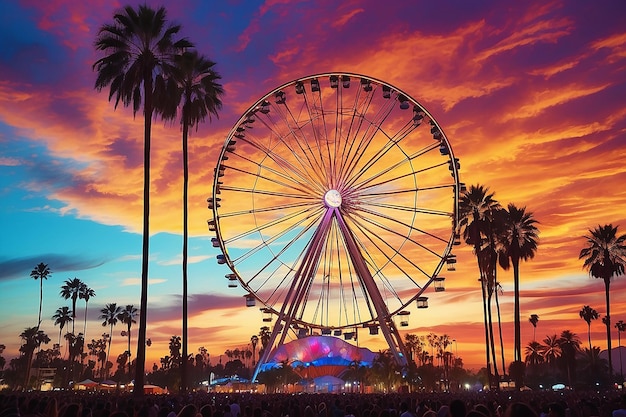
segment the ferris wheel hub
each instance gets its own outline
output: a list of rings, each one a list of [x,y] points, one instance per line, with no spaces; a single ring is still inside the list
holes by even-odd
[[[335,189],[330,189],[332,190],[327,191],[325,195],[324,196],[324,200],[327,207],[329,207],[336,208],[341,206],[342,202],[342,197],[339,191]]]

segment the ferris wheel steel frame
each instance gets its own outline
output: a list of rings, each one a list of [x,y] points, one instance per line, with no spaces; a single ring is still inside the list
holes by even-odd
[[[356,298],[355,285],[359,287],[371,317],[338,324],[331,328],[342,329],[374,326],[380,329],[397,363],[401,366],[407,366],[407,352],[393,317],[405,313],[408,305],[423,298],[424,293],[438,277],[443,266],[453,262],[452,247],[460,243],[458,229],[458,199],[464,185],[459,178],[460,165],[442,128],[422,105],[398,88],[378,79],[355,73],[329,72],[296,79],[275,88],[255,102],[238,120],[227,136],[214,169],[213,192],[208,201],[214,217],[209,222],[209,230],[217,235],[212,240],[214,247],[219,247],[218,263],[227,265],[232,272],[225,277],[237,281],[247,292],[247,298],[254,299],[264,305],[263,310],[277,316],[267,346],[256,365],[252,381],[269,358],[273,347],[284,343],[289,330],[306,328],[310,332],[316,329],[324,331],[325,325],[303,317],[307,302],[311,304],[311,295],[314,281],[324,279],[330,289],[331,274],[347,274],[345,265],[325,267],[325,262],[348,263],[352,295]],[[415,292],[403,298],[395,294],[397,305],[391,309],[380,291],[393,292],[392,278],[385,277],[385,268],[402,271],[411,268],[424,279],[423,283],[409,276],[407,287],[413,282]],[[448,208],[422,208],[417,206],[417,192],[439,192],[438,188],[451,190]],[[415,225],[416,212],[435,218],[450,217],[449,233],[437,233]],[[382,127],[393,110],[390,105],[397,106],[404,111],[413,109],[406,126],[391,135]],[[423,125],[429,125],[433,143],[411,153],[400,148]],[[227,211],[219,209],[225,204],[221,196],[223,192],[251,196],[251,208]],[[404,237],[389,224],[409,231],[395,252],[383,248],[385,242],[376,245],[374,229],[391,236]],[[450,179],[428,187],[418,187],[416,178],[447,165]],[[434,259],[428,271],[401,253],[407,245],[430,253]],[[414,192],[414,203],[396,203],[394,185],[406,179],[415,181],[415,188],[396,193]],[[242,242],[257,234],[262,243],[239,256],[230,256],[228,245]],[[238,217],[252,220],[254,228],[226,235],[222,223]],[[269,259],[251,279],[237,267],[261,255],[268,252]],[[356,100],[375,100],[373,94],[381,94],[386,101],[380,106],[387,114],[371,116]],[[328,133],[326,118],[333,115],[325,112],[324,105],[335,93],[337,97],[335,125],[334,137]],[[391,150],[400,154],[400,161],[371,175],[368,170],[382,161]],[[349,89],[351,80],[358,80],[355,105],[343,107],[341,93]],[[249,187],[224,184],[226,169],[251,180]],[[356,124],[369,124],[360,137],[337,126],[344,119]],[[429,162],[420,169],[413,168],[414,162],[436,151],[445,159],[442,163]],[[260,284],[255,289],[251,283],[256,279],[276,283],[281,302],[271,297],[278,297]],[[371,153],[368,148],[382,132],[388,140],[381,150]],[[405,214],[411,219],[405,221],[381,214],[377,210]],[[416,232],[430,242],[439,242],[437,249],[432,249],[415,237]],[[265,206],[265,198],[295,200]],[[268,230],[274,231],[280,222],[287,222],[276,236],[265,236]],[[299,244],[301,248],[294,260],[285,255]],[[268,114],[281,112],[285,107],[283,119],[270,120]],[[378,263],[368,251],[372,246],[384,262]],[[262,188],[260,183],[280,187],[280,191],[274,192]],[[287,239],[294,234],[288,244],[275,250],[281,238]],[[299,119],[298,104],[290,109],[288,102],[298,100],[303,120]],[[284,212],[289,214],[269,219],[264,214]],[[253,129],[255,120],[260,121],[262,136]],[[237,151],[237,141],[248,149],[249,154]],[[346,172],[360,164],[360,171],[351,176]],[[228,162],[230,156],[237,157],[241,166]],[[340,145],[351,150],[340,155],[337,151]],[[254,160],[254,152],[262,154],[261,162]],[[357,151],[352,151],[350,140],[357,144]],[[364,162],[360,160],[367,152],[370,159]],[[274,264],[275,272],[269,272],[269,264]],[[371,194],[365,191],[370,189],[380,190]],[[395,170],[400,173],[386,177]],[[278,271],[286,270],[284,278]],[[321,288],[319,298],[325,294]]]

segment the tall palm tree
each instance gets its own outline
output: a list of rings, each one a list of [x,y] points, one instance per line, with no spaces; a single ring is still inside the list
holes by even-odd
[[[122,323],[126,324],[127,328],[126,334],[128,338],[128,354],[129,372],[130,370],[131,344],[131,330],[132,324],[136,324],[136,318],[139,311],[132,305],[127,305],[124,309],[123,308],[118,316],[118,318]]]
[[[127,350],[126,354],[126,358],[128,362],[128,370],[130,375],[131,369],[131,330],[132,324],[135,324],[138,311],[133,305],[126,305],[126,307],[120,312],[119,319],[121,322],[127,325],[127,330],[121,334],[127,336],[128,340]]]
[[[603,279],[605,286],[606,313],[607,321],[606,326],[609,372],[610,381],[613,382],[612,354],[610,320],[610,284],[612,276],[619,276],[624,274],[626,263],[626,233],[618,237],[618,227],[611,224],[602,226],[598,225],[594,230],[589,229],[590,235],[584,236],[587,241],[587,246],[582,249],[579,255],[579,259],[584,259],[583,268],[589,270],[590,275],[595,278]]]
[[[174,55],[180,50],[194,46],[186,39],[174,39],[182,26],[167,24],[165,8],[161,7],[155,10],[146,5],[139,5],[136,10],[129,5],[114,14],[113,23],[105,24],[100,28],[95,43],[96,50],[104,52],[104,56],[95,62],[93,67],[98,73],[94,87],[99,91],[110,85],[109,100],[115,95],[115,106],[122,102],[124,106],[132,105],[135,115],[143,105],[144,129],[143,242],[140,311],[135,376],[134,395],[141,398],[144,394],[144,386],[148,276],[149,245],[150,169],[151,127],[152,119],[155,108],[153,98],[155,84],[172,73]]]
[[[619,321],[615,323],[615,328],[617,329],[618,333],[618,348],[620,359],[620,373],[623,379],[624,376],[623,369],[623,363],[622,357],[623,355],[621,349],[621,332],[622,332],[626,331],[626,324],[623,320],[619,320]]]
[[[76,303],[80,293],[81,289],[85,284],[81,280],[77,278],[73,278],[64,281],[64,283],[61,287],[60,296],[66,300],[71,299],[72,301],[72,333],[75,333],[75,329],[74,325],[76,317]]]
[[[500,205],[494,198],[494,194],[489,192],[488,188],[481,185],[472,185],[461,196],[459,204],[459,226],[462,230],[463,238],[467,244],[473,246],[479,269],[483,303],[483,309],[485,333],[486,361],[486,368],[490,381],[490,385],[493,385],[491,368],[490,341],[493,330],[490,325],[488,320],[489,314],[488,295],[490,291],[488,275],[490,275],[488,269],[484,266],[491,263],[485,261],[484,256],[480,255],[485,253],[484,249],[488,241],[489,231],[489,224],[493,218],[494,213],[500,209]],[[495,360],[493,366],[496,367]]]
[[[107,353],[105,363],[105,368],[109,358],[113,332],[113,327],[117,324],[120,319],[120,315],[123,310],[115,303],[107,303],[104,308],[100,310],[102,314],[98,317],[103,320],[102,325],[103,327],[110,326],[110,328]],[[108,376],[108,369],[107,371],[107,378]]]
[[[84,285],[80,288],[79,297],[79,298],[84,300],[85,301],[84,324],[83,336],[85,340],[87,340],[86,335],[86,329],[87,315],[88,303],[90,299],[96,296],[96,294],[94,290],[86,285],[87,284],[82,284]]]
[[[536,314],[531,314],[529,318],[529,322],[532,324],[533,328],[533,340],[536,340],[536,330],[537,324],[539,320],[539,316]]]
[[[58,325],[60,326],[59,333],[58,343],[60,346],[61,336],[62,330],[67,323],[73,321],[73,313],[66,305],[57,309],[55,313],[52,317],[55,326]]]
[[[41,322],[42,302],[43,296],[43,280],[51,276],[51,272],[47,264],[40,263],[31,271],[30,276],[34,279],[40,281],[40,290],[39,311],[38,322],[36,328],[38,331],[40,326]]]
[[[501,212],[504,216],[503,227],[502,232],[499,236],[499,243],[503,256],[498,257],[501,268],[502,266],[507,271],[512,264],[514,280],[514,361],[522,361],[521,350],[521,334],[520,301],[519,263],[521,259],[525,261],[533,258],[537,249],[537,243],[539,231],[535,225],[537,222],[533,217],[533,212],[526,211],[526,207],[518,208],[513,204],[509,204],[507,208]]]
[[[214,69],[215,63],[192,50],[183,52],[175,57],[175,67],[170,81],[164,90],[156,92],[155,100],[158,104],[160,113],[165,120],[174,120],[180,111],[181,115],[183,162],[183,230],[182,281],[183,286],[182,303],[182,356],[186,359],[188,348],[188,296],[187,292],[188,240],[188,185],[189,179],[188,156],[188,136],[190,127],[196,127],[207,118],[211,121],[212,116],[218,117],[218,110],[222,107],[221,97],[224,88],[217,82],[222,78]],[[187,363],[183,361],[181,371],[181,391],[185,392],[187,388]]]
[[[256,347],[259,341],[259,339],[257,335],[252,335],[250,341],[251,343],[253,356],[252,357],[252,365],[254,366],[256,365],[255,358],[256,351]]]
[[[579,314],[580,317],[587,322],[588,326],[588,331],[589,349],[591,350],[592,348],[590,332],[590,325],[592,320],[594,320],[598,319],[599,315],[597,311],[586,304],[580,311]]]

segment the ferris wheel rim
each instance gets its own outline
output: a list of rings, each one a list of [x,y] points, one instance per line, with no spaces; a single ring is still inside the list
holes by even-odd
[[[248,118],[258,112],[262,104],[277,93],[297,84],[317,79],[327,78],[335,76],[344,76],[367,81],[390,87],[397,95],[401,95],[409,102],[420,109],[431,124],[440,134],[439,142],[445,144],[449,152],[448,160],[456,161],[451,145],[443,130],[432,114],[420,103],[402,90],[389,83],[376,78],[361,74],[348,72],[323,72],[325,73],[312,74],[289,81],[269,91],[249,107],[242,115],[228,134],[218,158],[215,172],[211,199],[213,203],[213,222],[217,239],[226,263],[239,282],[248,292],[247,296],[251,296],[264,305],[263,309],[267,309],[273,313],[278,313],[278,309],[270,305],[251,288],[247,284],[231,258],[220,227],[220,214],[218,208],[219,197],[216,193],[220,186],[219,170],[224,163],[229,143],[235,138],[237,131]],[[453,228],[441,261],[438,266],[433,272],[427,283],[422,286],[414,296],[409,298],[400,306],[389,312],[390,317],[396,315],[423,294],[437,276],[445,264],[445,257],[451,252],[458,221],[459,177],[458,168],[454,162],[450,170],[455,183],[453,193]],[[347,323],[342,326],[336,326],[332,328],[349,328],[370,323],[372,319],[354,323]],[[294,322],[314,328],[323,328],[324,326],[294,318]]]

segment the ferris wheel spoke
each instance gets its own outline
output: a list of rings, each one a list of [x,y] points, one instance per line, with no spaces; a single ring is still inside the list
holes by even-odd
[[[233,263],[239,263],[253,255],[266,246],[274,243],[291,232],[303,228],[302,234],[310,228],[312,224],[318,220],[318,217],[314,211],[308,216],[301,219],[285,228],[279,232],[266,239],[262,237],[261,242],[256,246],[239,256],[233,259]],[[293,243],[294,243],[301,234],[301,233],[289,243],[287,245],[286,243],[282,251],[278,253],[278,257]],[[306,220],[310,221],[310,225],[303,227]]]
[[[364,179],[360,182],[353,185],[354,189],[361,190],[371,187],[379,186],[389,182],[399,180],[408,177],[415,176],[416,173],[421,173],[431,169],[445,165],[445,163],[436,164],[419,170],[411,169],[410,173],[399,176],[395,176],[382,182],[371,184],[371,182],[384,176],[389,173],[402,168],[407,165],[411,166],[413,160],[435,149],[440,147],[436,144],[432,144],[405,159],[403,159],[390,166],[382,168],[378,171],[370,174],[368,178]],[[373,164],[364,169],[368,169],[373,166]],[[381,158],[384,155],[380,155]]]
[[[221,186],[221,191],[230,191],[240,193],[250,194],[250,193],[269,196],[289,198],[308,201],[312,202],[316,200],[309,195],[303,194],[295,194],[283,192],[274,191],[270,190],[263,190],[252,188],[248,188],[229,186]]]
[[[447,189],[454,190],[454,184],[440,184],[442,185],[424,186],[420,186],[415,188],[394,190],[390,191],[378,191],[362,192],[362,190],[358,194],[359,198],[367,199],[371,200],[375,200],[377,196],[386,196],[402,194],[419,192],[432,191],[438,191],[443,189]],[[369,186],[364,189],[373,188],[377,186],[383,185],[383,182],[378,184]]]
[[[385,131],[381,131],[387,139],[386,144],[379,149],[359,170],[350,172],[350,178],[347,182],[347,186],[353,186],[355,182],[359,180],[366,172],[394,148],[417,127],[411,123],[407,123],[404,128],[393,135],[387,135]],[[361,153],[357,159],[359,162],[363,157],[364,153]]]
[[[313,191],[310,185],[319,183],[310,177],[307,170],[302,171],[286,159],[278,156],[268,148],[247,137],[240,139],[258,149],[262,152],[279,167],[284,171],[282,173],[267,166],[253,161],[249,158],[246,158],[236,153],[234,154],[241,158],[256,165],[260,169],[264,169],[287,180],[292,182],[299,187],[304,188],[309,192]],[[244,172],[250,175],[257,175],[256,173],[250,172]],[[278,180],[271,180],[267,177],[262,177],[268,180],[275,182]]]
[[[284,253],[294,244],[300,240],[311,229],[313,225],[317,223],[317,219],[313,219],[299,231],[298,235],[289,242],[283,246],[284,247],[264,265],[260,267],[258,272],[251,277],[249,281],[245,282],[245,287],[250,287],[253,281],[261,275],[270,265],[279,261],[279,267],[284,264],[280,261],[280,256]],[[261,291],[274,275],[272,272],[256,288],[257,291]],[[298,262],[305,252],[301,252],[299,257],[294,260],[293,264],[289,267],[289,271],[294,271]],[[278,289],[282,287],[282,285],[275,285],[268,299],[268,300],[272,300],[274,295]],[[289,274],[285,274],[281,280],[280,284],[284,283],[289,277]],[[268,304],[273,304],[273,302],[268,302]],[[310,239],[307,245],[310,245]],[[275,272],[279,269],[277,268]]]
[[[248,229],[241,233],[230,238],[224,240],[224,243],[231,244],[239,240],[249,236],[254,233],[263,231],[271,227],[274,227],[283,223],[287,223],[293,220],[294,218],[302,216],[307,213],[313,212],[314,213],[321,210],[321,208],[309,208],[297,211],[286,216],[282,216],[280,217]]]
[[[242,210],[234,212],[226,212],[220,213],[220,217],[224,218],[240,216],[244,216],[252,214],[258,214],[267,212],[271,212],[275,211],[281,213],[287,210],[303,207],[307,207],[311,206],[312,202],[299,202],[295,203],[291,203],[271,206],[260,208],[255,208],[246,210]]]
[[[283,169],[284,173],[263,164],[241,155],[237,154],[238,157],[258,167],[258,171],[260,172],[264,170],[294,184],[289,186],[308,195],[314,192],[314,187],[311,187],[311,182],[306,178],[292,165],[282,159],[278,160],[269,155],[265,155],[282,168],[287,168],[291,167],[292,169],[287,170]],[[283,185],[287,186],[289,185],[285,184]],[[315,191],[320,191],[319,189]],[[296,175],[289,175],[294,174]]]
[[[380,246],[374,242],[373,236],[382,244],[386,246],[389,250],[393,251],[394,247],[389,244],[388,241],[380,237],[380,233],[376,233],[362,222],[354,218],[351,219],[367,239],[378,248],[381,253],[385,254],[386,252],[382,250]],[[416,288],[421,288],[417,281],[407,272],[396,263],[395,263],[391,257],[385,256],[388,261],[392,263],[402,272],[405,277],[415,284]],[[403,259],[426,277],[430,277],[431,276],[418,265],[414,263],[411,259],[398,252],[397,255]],[[392,229],[371,221],[371,219],[359,216],[358,218],[365,222],[373,225],[389,233],[400,235]],[[422,245],[411,239],[408,239],[413,243],[427,250],[429,249],[422,246]],[[382,266],[376,270],[382,270]],[[430,251],[429,250],[433,255],[438,256]]]
[[[417,207],[413,207],[397,205],[393,204],[377,203],[373,201],[367,201],[366,203],[364,199],[364,206],[370,206],[380,208],[402,211],[413,213],[417,212],[418,213],[433,215],[449,217],[453,214],[451,213],[438,210]]]
[[[373,210],[369,210],[362,207],[359,210],[360,212],[367,213],[371,215],[410,230],[415,231],[444,243],[449,241],[425,230],[414,226],[405,222],[400,221],[396,217],[387,215]],[[420,247],[428,252],[432,253],[434,255],[438,255],[436,252],[424,245],[407,237],[407,238]],[[366,221],[370,222],[373,224],[378,224],[369,218],[364,216],[361,213],[357,212],[355,214]],[[389,231],[395,234],[399,233],[389,227]],[[384,226],[380,227],[384,229]]]
[[[321,163],[321,158],[317,158],[315,154],[309,145],[303,130],[303,126],[310,122],[310,119],[302,122],[296,118],[295,114],[287,103],[283,103],[284,111],[279,111],[283,121],[288,128],[289,135],[278,135],[279,140],[286,146],[299,161],[309,176],[315,173],[316,177],[310,177],[313,182],[320,183],[325,183],[325,178],[322,176],[325,172]],[[291,146],[287,141],[282,138],[292,137],[297,147]],[[304,157],[303,159],[300,155]]]
[[[365,150],[369,147],[379,130],[381,125],[391,113],[393,109],[393,102],[390,100],[386,106],[383,106],[379,112],[376,119],[378,119],[369,123],[362,135],[359,135],[362,125],[366,122],[364,118],[359,118],[357,125],[358,127],[355,132],[353,141],[351,141],[350,150],[353,149],[353,143],[357,143],[356,148],[354,148],[354,152],[351,152],[350,158],[346,163],[346,169],[341,174],[342,182],[345,186],[349,186],[353,182],[348,179],[355,176],[354,172],[365,154],[366,154]],[[389,140],[378,153],[383,152],[384,154],[384,149],[392,147]],[[361,138],[357,141],[357,136]]]

